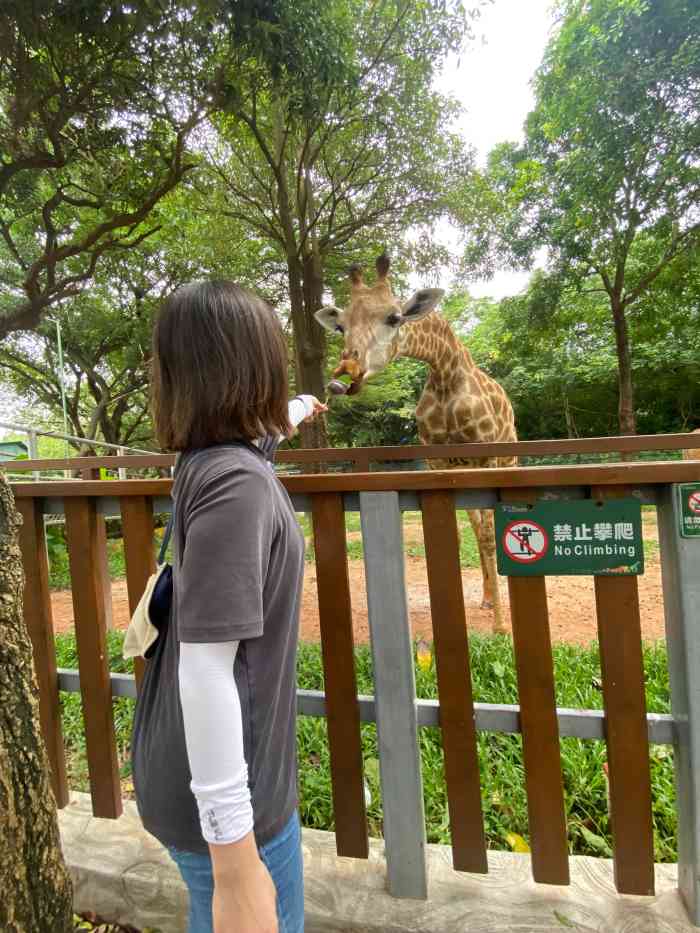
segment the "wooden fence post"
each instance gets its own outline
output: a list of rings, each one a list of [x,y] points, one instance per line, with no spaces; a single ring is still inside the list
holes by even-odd
[[[98,540],[99,573],[104,596],[105,625],[107,629],[113,628],[113,612],[108,552],[108,543],[106,525],[106,521],[103,515],[96,514],[96,525]],[[100,480],[100,468],[93,468],[80,471],[83,480]]]
[[[312,497],[312,507],[319,611],[325,684],[326,710],[331,767],[333,803],[337,851],[340,856],[368,857],[368,835],[364,796],[363,763],[359,706],[355,673],[351,599],[347,559],[345,522],[342,495],[338,493],[321,493]]]
[[[460,543],[454,492],[440,490],[421,493],[421,501],[440,708],[440,721],[442,732],[454,868],[458,870],[484,873],[488,872],[482,803],[467,629],[460,563]]]
[[[84,497],[66,497],[64,501],[76,631],[90,783],[94,816],[116,818],[122,813],[121,796],[112,703],[109,663],[106,641],[105,598],[99,551],[101,545],[95,499]]]
[[[553,657],[549,622],[546,577],[514,577],[508,579],[514,654],[517,675],[526,787],[533,877],[537,883],[569,885],[568,844],[560,743],[556,704]],[[505,502],[536,503],[538,496],[537,489],[500,489],[500,499]]]
[[[651,782],[641,628],[637,576],[598,576],[594,577],[609,772],[611,825],[613,838],[614,877],[618,892],[626,894],[649,895],[654,894],[654,859]],[[595,486],[591,486],[591,498],[604,500],[624,497],[630,494],[629,486],[607,487]]]

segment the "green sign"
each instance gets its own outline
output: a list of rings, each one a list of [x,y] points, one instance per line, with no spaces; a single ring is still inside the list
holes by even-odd
[[[599,502],[594,500],[542,501],[533,505],[519,504],[499,504],[495,510],[498,568],[499,573],[506,576],[563,575],[643,574],[644,561],[640,502],[634,499],[618,499]]]
[[[680,531],[682,537],[700,537],[700,483],[690,483],[678,485],[681,526]]]

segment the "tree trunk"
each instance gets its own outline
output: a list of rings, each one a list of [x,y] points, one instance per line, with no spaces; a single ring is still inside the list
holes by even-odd
[[[325,348],[323,330],[313,317],[313,312],[307,307],[304,268],[296,255],[288,255],[288,271],[290,291],[290,304],[295,346],[295,367],[297,392],[311,394],[322,400],[325,398]],[[301,424],[300,431],[303,446],[312,448],[327,447],[325,418],[317,418],[313,422]],[[316,310],[321,307],[320,298]]]
[[[307,338],[306,353],[302,361],[303,370],[301,383],[314,388],[304,389],[323,401],[326,395],[325,365],[326,357],[325,331],[316,321],[315,314],[323,305],[323,273],[320,260],[315,248],[304,257],[303,273],[304,310],[307,323]],[[305,447],[327,447],[328,443],[325,417],[320,417],[309,423],[302,425],[302,440]]]
[[[619,402],[618,408],[620,433],[624,435],[633,435],[637,433],[634,391],[632,376],[631,353],[627,320],[624,309],[619,299],[612,297],[611,304],[615,334],[618,368]]]
[[[325,332],[312,315],[321,307],[323,288],[322,269],[313,240],[309,238],[308,211],[314,209],[307,199],[303,212],[297,198],[297,212],[293,211],[285,175],[282,171],[277,175],[278,209],[285,247],[289,283],[291,316],[295,348],[296,392],[312,394],[322,401],[325,397]],[[304,448],[327,447],[326,418],[320,417],[299,427]],[[277,142],[277,151],[281,156],[286,138],[282,131],[283,121],[278,111],[275,127]]]
[[[17,531],[20,522],[7,481],[0,472],[0,850],[2,854],[0,873],[0,929],[5,933],[66,933],[72,929],[72,887],[61,851],[55,802],[50,784],[48,759],[40,730],[38,690],[34,673],[32,651],[22,612],[23,575]]]
[[[568,395],[564,392],[563,401],[564,413],[567,431],[567,437],[571,439],[578,437],[575,421],[570,406]]]

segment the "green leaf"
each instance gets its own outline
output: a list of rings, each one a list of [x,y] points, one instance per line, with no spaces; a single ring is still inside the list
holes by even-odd
[[[505,836],[507,842],[513,851],[519,853],[528,853],[531,851],[529,845],[523,837],[516,833],[508,832]]]
[[[375,758],[367,758],[364,762],[364,767],[365,775],[370,782],[375,786],[379,786],[380,778],[379,761]]]
[[[602,853],[607,856],[612,856],[612,850],[604,838],[592,832],[586,827],[580,824],[579,828],[581,833],[588,844]]]
[[[575,928],[576,924],[570,920],[558,911],[554,909],[553,914],[556,920],[563,926],[569,928]]]

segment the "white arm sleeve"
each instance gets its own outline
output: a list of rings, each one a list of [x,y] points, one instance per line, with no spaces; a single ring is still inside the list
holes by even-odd
[[[248,783],[247,766],[244,755],[241,707],[233,673],[238,641],[218,643],[180,643],[179,685],[187,751],[192,777],[191,788],[197,801],[203,837],[209,844],[225,844],[239,841],[253,829],[253,814]]]
[[[294,427],[297,427],[304,419],[313,415],[314,411],[314,397],[309,395],[301,395],[291,400],[288,404],[288,412],[290,421]]]

